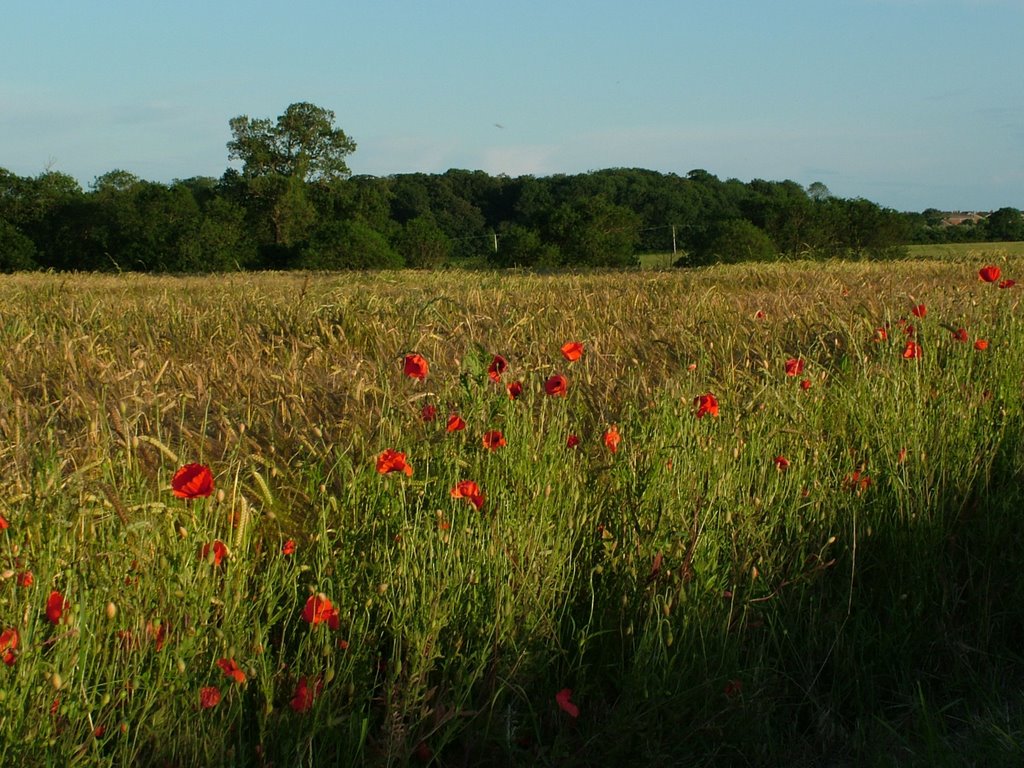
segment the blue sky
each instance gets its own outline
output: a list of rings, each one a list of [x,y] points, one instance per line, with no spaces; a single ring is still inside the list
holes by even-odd
[[[515,175],[583,172],[607,167],[639,167],[682,174],[699,167],[724,178],[823,181],[837,196],[866,198],[900,210],[1024,208],[1024,0],[639,0],[635,3],[561,0],[368,0],[364,2],[219,0],[5,0],[0,16],[0,167],[27,176],[50,168],[74,175],[84,185],[118,167],[155,181],[221,174],[227,166],[228,119],[237,115],[276,118],[291,102],[308,101],[335,111],[336,121],[359,145],[349,162],[354,173],[442,172],[452,167]]]

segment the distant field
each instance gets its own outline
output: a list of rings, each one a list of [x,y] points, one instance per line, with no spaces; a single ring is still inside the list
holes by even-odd
[[[655,269],[673,267],[675,260],[683,254],[661,253],[655,253],[651,254],[643,254],[639,255],[640,266],[644,268]]]
[[[1024,259],[985,249],[978,256],[881,263],[804,263],[540,276],[520,273],[408,272],[334,275],[238,274],[216,277],[0,275],[0,765],[508,765],[1024,765],[1024,578],[1024,345],[1019,288],[979,280],[978,267],[996,262],[1003,278],[1024,282]],[[174,495],[171,480],[183,466],[190,483]]]
[[[908,248],[910,257],[917,259],[964,259],[985,257],[1000,258],[1024,255],[1024,242],[1000,242],[996,243],[967,243],[924,245],[913,245]]]
[[[967,243],[908,246],[908,257],[912,259],[957,259],[1004,258],[1024,255],[1024,242],[1001,242],[999,243]],[[671,267],[680,254],[676,255],[669,253],[640,254],[641,267],[654,269]]]

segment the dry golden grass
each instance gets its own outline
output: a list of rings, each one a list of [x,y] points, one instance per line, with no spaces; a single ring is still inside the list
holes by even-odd
[[[1019,561],[1020,393],[1019,292],[979,282],[977,267],[995,260],[1008,278],[1021,275],[1017,260],[984,253],[960,262],[789,264],[687,271],[537,275],[451,272],[335,275],[262,274],[191,278],[29,275],[0,278],[0,470],[7,578],[0,583],[0,614],[21,616],[22,645],[0,714],[0,763],[48,745],[54,756],[79,743],[92,744],[95,765],[175,762],[213,764],[255,755],[291,765],[305,750],[401,765],[423,739],[456,764],[470,764],[478,743],[523,756],[523,764],[625,762],[648,748],[648,763],[687,762],[686,755],[769,755],[764,764],[789,764],[805,743],[816,757],[904,726],[893,705],[924,698],[921,674],[942,714],[950,678],[989,692],[972,665],[984,655],[997,671],[1020,668],[1010,638],[1020,602],[1012,565]],[[198,504],[173,499],[167,485],[174,468],[193,460],[213,465],[218,493]],[[166,651],[125,654],[117,642],[125,627],[140,636],[157,620],[172,628]],[[41,610],[50,588],[70,595],[80,633],[58,635]],[[338,605],[344,626],[335,633],[300,620],[306,598],[322,591]],[[288,706],[299,675],[322,675],[326,683],[320,709],[299,715]],[[492,355],[501,353],[527,390],[514,405],[484,375]],[[423,403],[461,411],[471,426],[456,436],[418,418]],[[904,361],[900,319],[923,302],[928,320],[908,318],[926,351],[921,361]],[[383,448],[409,449],[414,477],[379,475],[374,460]],[[247,663],[248,688],[231,688],[213,662],[223,655]],[[560,687],[573,687],[586,714],[569,724],[553,698]],[[451,497],[450,488],[469,478],[488,496],[484,511]],[[722,400],[721,418],[694,419],[693,397],[712,390]],[[197,692],[214,683],[227,692],[221,706],[196,718]],[[416,350],[431,362],[424,383],[403,376],[402,356]],[[570,397],[544,398],[542,381],[556,371],[570,377]],[[231,550],[226,568],[211,566],[201,548],[216,538]],[[68,681],[61,720],[50,717],[54,673]],[[509,442],[497,455],[481,447],[480,434],[499,426]],[[783,369],[788,356],[806,361],[808,391]],[[960,326],[993,346],[979,352],[948,334]],[[558,350],[569,339],[585,342],[584,359],[570,365]],[[613,422],[622,428],[622,449],[611,455],[600,437]],[[127,679],[140,681],[135,699],[103,701]],[[32,591],[15,585],[14,574],[25,567],[36,572]],[[873,344],[874,329],[893,321],[889,344]],[[864,471],[875,484],[851,488],[852,473]],[[578,431],[584,443],[569,452],[565,436]],[[114,737],[95,738],[94,716]]]
[[[689,271],[536,276],[511,274],[427,273],[321,275],[265,274],[183,278],[136,276],[13,276],[0,281],[0,343],[4,348],[0,417],[5,477],[23,488],[28,468],[18,460],[19,446],[59,445],[71,472],[105,460],[113,447],[129,445],[143,468],[184,452],[214,461],[239,448],[286,457],[340,443],[356,445],[373,435],[384,407],[432,395],[443,401],[447,393],[433,390],[434,377],[415,393],[401,386],[401,356],[412,349],[426,356],[435,371],[466,369],[473,354],[485,365],[495,352],[507,356],[518,379],[550,374],[561,342],[578,338],[588,345],[588,366],[581,371],[598,417],[610,418],[628,401],[642,404],[656,389],[682,381],[691,362],[722,376],[757,365],[771,349],[813,345],[826,356],[850,340],[838,338],[834,318],[842,313],[850,338],[871,332],[870,324],[919,299],[946,315],[965,316],[975,264],[935,262],[905,268],[891,264],[770,265]]]

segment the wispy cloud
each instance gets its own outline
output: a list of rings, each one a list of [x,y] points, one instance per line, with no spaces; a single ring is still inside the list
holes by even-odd
[[[559,148],[554,145],[504,145],[483,150],[479,156],[479,168],[491,174],[507,174],[511,176],[528,175],[547,175],[553,172],[554,160]]]
[[[412,172],[435,172],[452,167],[459,154],[459,144],[453,140],[407,135],[369,137],[359,142],[359,148],[349,164],[355,174],[362,173],[381,176]]]

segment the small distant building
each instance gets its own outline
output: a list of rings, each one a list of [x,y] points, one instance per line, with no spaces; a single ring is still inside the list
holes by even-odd
[[[949,212],[942,218],[941,226],[958,226],[968,222],[974,225],[988,217],[988,212],[981,213],[977,212]]]

